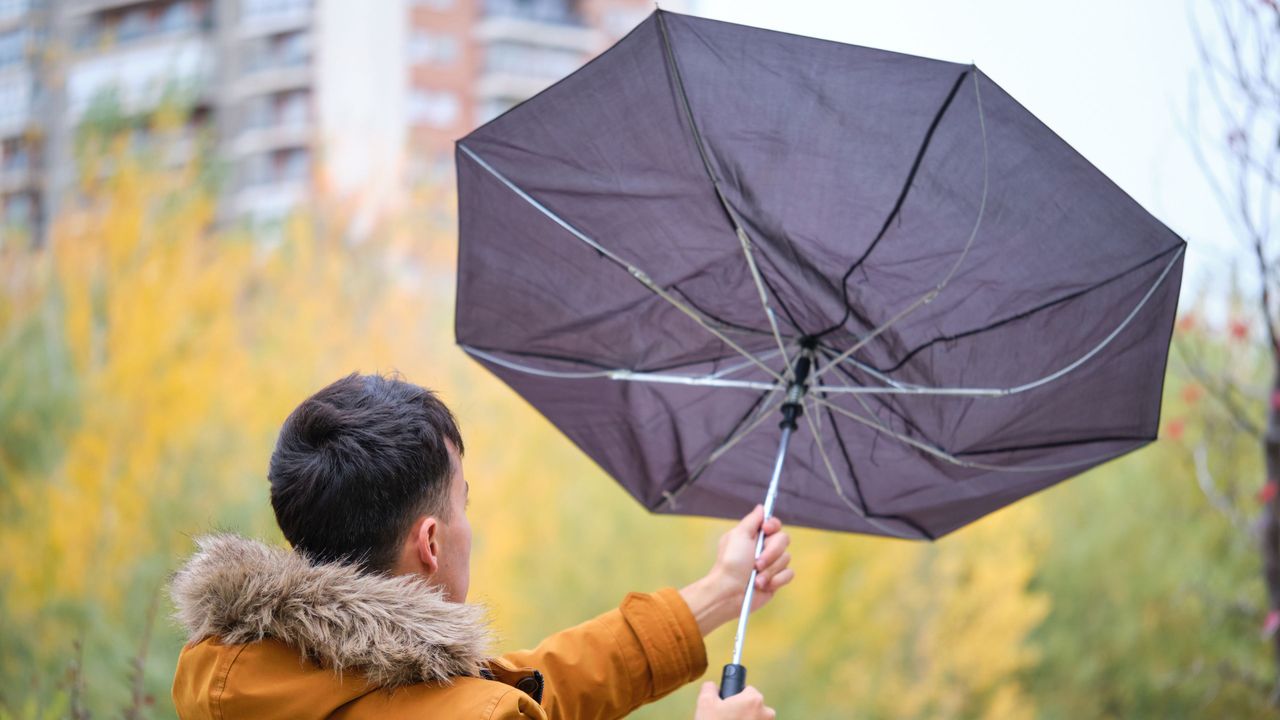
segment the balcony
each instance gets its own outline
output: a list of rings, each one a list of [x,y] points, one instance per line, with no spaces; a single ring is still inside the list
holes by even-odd
[[[555,80],[542,77],[534,77],[509,73],[486,73],[479,78],[475,87],[476,98],[483,103],[489,101],[500,101],[508,107],[535,95],[551,85]]]
[[[309,199],[311,195],[311,155],[302,150],[286,150],[252,156],[244,161],[237,191],[232,197],[232,214],[259,222],[281,219]]]
[[[29,70],[23,69],[19,71],[8,72],[0,74],[0,138],[19,134],[34,123],[34,109],[39,99],[34,83],[33,75]]]
[[[39,184],[40,174],[27,157],[16,158],[8,155],[0,164],[0,193],[10,193],[23,190],[36,188]]]
[[[307,88],[313,84],[313,71],[309,62],[298,62],[258,68],[241,76],[235,81],[232,91],[235,96],[242,98],[257,95],[276,93],[289,90]]]
[[[114,93],[122,112],[133,113],[155,108],[174,90],[194,100],[203,97],[211,87],[216,65],[211,42],[201,37],[169,38],[139,46],[123,48],[78,60],[71,67],[67,76],[68,120],[77,123],[92,103],[104,93]]]
[[[0,0],[0,30],[8,30],[18,28],[30,22],[33,15],[38,13],[42,8],[32,6],[31,0]]]
[[[232,92],[240,98],[309,87],[313,81],[313,76],[310,32],[296,32],[289,34],[245,41],[241,71],[234,83]]]
[[[287,148],[303,148],[311,146],[314,136],[314,126],[308,122],[291,122],[293,123],[246,128],[239,133],[231,144],[230,151],[237,156],[248,155]]]
[[[476,97],[483,103],[490,101],[501,100],[509,105],[537,94],[554,82],[578,69],[584,61],[585,55],[579,50],[558,46],[535,44],[523,39],[519,41],[502,40],[489,43],[484,49],[482,72],[476,84]]]
[[[0,197],[0,223],[6,236],[12,233],[14,237],[21,237],[25,232],[33,230],[39,221],[40,207],[39,196],[33,192],[18,192]]]
[[[595,52],[605,40],[598,31],[576,23],[558,22],[540,19],[535,15],[487,13],[475,27],[475,38],[484,43],[508,42],[562,49],[584,54]]]
[[[308,28],[312,24],[314,12],[312,0],[242,0],[241,13],[236,30],[242,38],[258,37]]]
[[[564,0],[484,0],[483,11],[486,16],[492,16],[566,26],[583,26],[584,22],[580,15],[573,10],[573,3]]]
[[[73,6],[73,11],[84,16],[78,20],[75,32],[75,48],[82,53],[106,52],[137,44],[177,37],[208,34],[213,30],[213,18],[209,5],[191,0],[171,0],[163,3],[120,2]]]
[[[95,14],[110,11],[116,11],[147,4],[147,0],[72,0],[68,5],[67,11],[72,15],[84,15]]]

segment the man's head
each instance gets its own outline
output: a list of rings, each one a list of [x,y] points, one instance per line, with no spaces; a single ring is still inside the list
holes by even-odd
[[[317,561],[355,562],[373,571],[396,574],[417,572],[442,589],[450,600],[465,600],[469,577],[470,529],[465,512],[467,490],[461,467],[462,439],[450,411],[428,390],[392,377],[353,374],[329,385],[302,403],[284,422],[270,464],[271,500],[279,526],[294,548]]]

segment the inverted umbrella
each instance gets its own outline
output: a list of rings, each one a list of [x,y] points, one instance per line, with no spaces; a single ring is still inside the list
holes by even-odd
[[[933,540],[1024,496],[1147,444],[1156,438],[1165,365],[1181,277],[1184,241],[1155,219],[977,68],[658,11],[588,65],[457,142],[460,223],[456,333],[461,346],[528,401],[651,511],[739,518],[765,496],[765,513],[799,526]],[[753,575],[721,694],[740,690],[746,672],[740,664]]]

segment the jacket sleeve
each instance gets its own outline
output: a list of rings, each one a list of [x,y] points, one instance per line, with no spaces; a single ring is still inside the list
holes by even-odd
[[[510,653],[500,658],[507,663],[535,668],[543,673],[545,682],[542,705],[551,720],[609,720],[622,717],[642,705],[662,697],[704,674],[707,664],[705,646],[692,613],[677,590],[664,589],[652,594],[632,593],[625,598],[620,607],[587,622],[549,637],[532,650]]]

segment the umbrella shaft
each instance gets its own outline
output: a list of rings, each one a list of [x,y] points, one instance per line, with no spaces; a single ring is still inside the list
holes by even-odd
[[[789,423],[782,425],[782,434],[771,480],[768,489],[764,506],[764,517],[762,524],[772,517],[780,478],[793,426]],[[758,572],[753,568],[746,590],[739,618],[733,653],[733,664],[740,665],[747,626]],[[755,558],[759,558],[762,552],[765,540],[765,536],[762,530],[758,535],[755,551]]]

